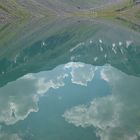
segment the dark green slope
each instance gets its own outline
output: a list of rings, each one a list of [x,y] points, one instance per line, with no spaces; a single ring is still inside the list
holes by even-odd
[[[98,23],[75,20],[70,19],[64,20],[56,20],[57,22],[53,21],[46,25],[42,23],[42,25],[39,29],[32,32],[32,30],[28,30],[25,34],[21,28],[18,32],[18,36],[19,37],[15,36],[7,42],[6,47],[3,45],[0,49],[1,54],[0,61],[0,78],[2,82],[0,84],[1,86],[22,76],[28,73],[35,73],[40,71],[49,70],[54,68],[59,65],[67,63],[71,61],[78,61],[94,65],[102,65],[109,64],[118,69],[128,74],[140,76],[140,61],[139,63],[140,52],[139,43],[140,45],[139,37],[140,37],[137,33],[118,27]],[[32,25],[31,26],[37,27],[38,25]],[[27,30],[25,26],[24,29]],[[108,34],[105,32],[108,31]],[[15,42],[15,38],[17,39]]]

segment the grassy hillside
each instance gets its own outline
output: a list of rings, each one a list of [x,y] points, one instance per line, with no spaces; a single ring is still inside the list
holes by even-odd
[[[126,26],[138,32],[140,32],[140,4],[137,4],[133,3],[133,0],[123,0],[123,1],[116,3],[108,4],[98,7],[91,9],[87,9],[85,10],[72,13],[72,16],[79,16],[85,18],[83,17],[88,17],[106,20],[121,24],[122,25]]]
[[[99,18],[101,18],[114,21],[118,23],[120,23],[133,29],[136,31],[140,32],[140,4],[135,4],[131,1],[133,0],[125,0],[124,2],[117,5],[113,5],[115,6],[107,7],[104,9],[96,12],[99,14],[97,14]]]
[[[11,19],[17,19],[24,20],[28,18],[39,17],[46,16],[51,13],[49,11],[48,9],[47,11],[47,7],[39,3],[34,0],[1,0],[0,3],[0,18],[2,22],[2,20],[6,21],[8,21],[6,20],[10,18]]]
[[[2,22],[4,23],[10,20],[14,21],[18,19],[18,20],[22,20],[31,19],[29,20],[35,19],[39,19],[44,17],[53,16],[65,17],[70,16],[78,17],[80,16],[84,18],[86,17],[95,18],[101,18],[107,20],[111,20],[119,23],[129,27],[137,31],[140,31],[140,4],[136,5],[133,4],[132,0],[81,0],[1,0],[0,3],[0,27]]]
[[[20,16],[21,18],[26,16],[26,13],[23,7],[19,5],[16,1],[17,0],[9,0],[11,1],[7,0],[1,0],[0,3],[0,9],[12,16],[16,16],[16,17]]]
[[[0,19],[9,17],[16,18],[25,19],[28,17],[41,17],[51,15],[59,15],[63,16],[67,13],[71,13],[76,12],[87,9],[103,6],[109,3],[121,1],[123,0],[86,0],[1,0],[0,3]]]

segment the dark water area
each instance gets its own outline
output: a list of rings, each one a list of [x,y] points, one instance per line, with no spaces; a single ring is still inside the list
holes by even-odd
[[[133,30],[110,23],[86,19],[75,19],[68,18],[66,19],[46,19],[22,23],[4,25],[0,30],[0,140],[72,140],[140,140],[140,101],[139,103],[140,95],[140,33]]]

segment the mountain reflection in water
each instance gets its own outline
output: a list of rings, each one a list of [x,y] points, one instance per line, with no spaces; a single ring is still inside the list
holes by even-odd
[[[67,63],[71,61],[78,62],[82,62],[86,63],[100,66],[101,65],[109,64],[124,72],[128,74],[133,75],[140,76],[140,63],[139,59],[140,55],[140,46],[139,48],[140,40],[139,41],[140,35],[130,30],[123,29],[120,27],[93,22],[88,21],[78,22],[69,20],[55,22],[38,29],[37,31],[33,32],[33,28],[31,31],[24,33],[23,29],[31,26],[24,27],[18,30],[19,36],[15,36],[6,42],[2,41],[1,53],[0,64],[0,80],[1,78],[0,84],[1,86],[22,76],[28,73],[33,73],[38,72],[44,70],[50,70],[61,64]],[[50,28],[48,27],[53,26]]]
[[[67,19],[68,20],[60,20],[56,19],[47,23],[26,24],[16,29],[9,27],[15,25],[10,25],[1,33],[3,37],[0,43],[0,125],[0,139],[15,140],[52,140],[57,139],[78,140],[92,139],[100,140],[127,140],[131,139],[138,140],[140,136],[139,117],[140,119],[139,105],[140,77],[140,34],[124,28],[109,24],[93,21],[83,21]],[[16,35],[12,35],[7,38],[3,38],[9,29],[11,33],[16,31]],[[37,26],[41,24],[43,26]]]

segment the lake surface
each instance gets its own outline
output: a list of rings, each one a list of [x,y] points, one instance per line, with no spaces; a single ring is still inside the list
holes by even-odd
[[[90,19],[71,19],[51,19],[25,23],[9,24],[3,26],[0,30],[0,140],[85,140],[140,140],[140,33],[127,28],[103,21],[97,21]]]

